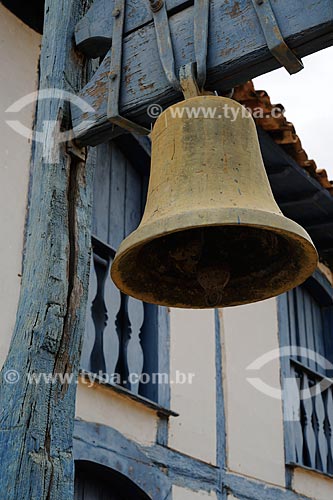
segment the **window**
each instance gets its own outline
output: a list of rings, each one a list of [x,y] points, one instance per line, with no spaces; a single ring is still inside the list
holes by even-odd
[[[126,135],[117,144],[113,142],[99,146],[96,153],[93,212],[93,252],[92,256],[85,336],[81,364],[83,370],[101,375],[105,381],[122,386],[137,395],[141,395],[163,406],[168,406],[167,389],[168,380],[154,376],[159,373],[168,373],[167,309],[144,303],[122,294],[114,285],[110,277],[110,269],[116,250],[123,239],[137,227],[141,219],[145,204],[149,172],[149,158],[133,137]],[[122,149],[126,151],[126,157],[123,153]]]
[[[318,272],[302,286],[295,289],[280,297],[280,333],[282,346],[287,348],[288,356],[282,356],[282,370],[284,394],[285,434],[286,461],[288,465],[298,465],[310,468],[326,474],[333,475],[333,390],[331,381],[333,362],[333,323],[332,288],[324,276]]]

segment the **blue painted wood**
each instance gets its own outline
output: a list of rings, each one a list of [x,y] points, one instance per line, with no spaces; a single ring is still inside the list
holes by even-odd
[[[231,493],[237,498],[241,500],[249,500],[247,499],[256,500],[308,500],[310,498],[297,493],[290,490],[286,490],[270,486],[268,484],[250,480],[248,478],[237,475],[228,472],[224,477],[224,481]]]
[[[107,217],[109,221],[109,232],[108,243],[115,249],[117,249],[125,236],[125,216],[124,212],[125,208],[126,184],[126,180],[127,162],[125,157],[117,147],[113,143],[112,150],[111,175],[111,186],[109,208],[109,214],[103,214],[102,217]]]
[[[117,248],[125,236],[134,230],[140,222],[145,205],[149,170],[149,148],[144,150],[139,143],[129,134],[120,139],[97,147],[96,172],[94,187],[94,200],[93,215],[96,240],[96,252],[102,256],[105,264],[99,264],[98,271],[99,280],[98,295],[94,308],[96,328],[96,336],[92,359],[89,365],[91,370],[97,372],[105,370],[109,373],[121,373],[123,380],[127,380],[128,374],[132,369],[142,371],[152,378],[150,383],[131,386],[129,382],[125,384],[127,388],[131,388],[145,397],[157,402],[162,406],[169,408],[170,404],[169,371],[169,330],[167,309],[153,305],[138,303],[140,311],[144,307],[144,322],[140,321],[139,331],[135,326],[133,331],[127,308],[128,299],[123,296],[121,306],[119,303],[120,295],[111,281],[106,267],[114,255],[112,248]],[[167,442],[167,420],[162,418],[160,424],[160,437],[164,444]],[[144,354],[143,367],[142,366],[142,349]],[[162,373],[162,378],[157,378],[158,373]],[[134,316],[134,325],[138,324]],[[131,353],[129,358],[126,353]]]
[[[333,218],[333,199],[328,190],[321,186],[317,180],[312,177],[302,168],[270,137],[268,133],[258,127],[257,130],[266,169],[275,198],[285,216],[297,222],[305,228],[313,239],[319,253],[323,260],[329,263],[333,263],[333,232],[328,233],[320,222],[330,222]],[[317,270],[321,278],[317,280],[317,273],[305,283],[306,287],[316,288],[320,294],[316,296],[322,305],[329,305],[332,301],[332,293],[325,293],[325,289],[330,288],[328,280]],[[315,234],[312,229],[318,223],[320,231]]]
[[[8,356],[0,376],[0,450],[1,474],[0,483],[1,497],[7,500],[30,499],[52,500],[73,498],[73,473],[72,436],[75,407],[76,379],[78,372],[84,326],[89,274],[92,191],[92,164],[86,164],[62,145],[59,152],[59,163],[47,163],[43,157],[43,144],[35,146],[33,162],[33,181],[27,228],[27,238],[23,277],[16,324]],[[72,33],[87,3],[76,0],[60,0],[56,2],[46,0],[46,29],[42,49],[40,69],[40,88],[77,91],[84,83],[83,59],[74,50]],[[70,121],[64,103],[57,97],[39,102],[35,128],[41,131],[46,120],[52,123],[60,118],[64,124]],[[44,381],[29,384],[27,373],[73,375],[73,383],[62,385],[59,379],[52,385]],[[5,375],[8,370],[17,370],[21,378],[17,384],[6,384]]]
[[[304,290],[302,290],[303,310],[299,313],[304,315],[305,323],[305,329],[300,331],[300,339],[301,345],[309,350],[315,358],[315,338],[316,332],[313,327],[312,302],[312,297]],[[312,369],[316,371],[317,367],[315,359],[309,358],[306,361],[306,365]]]
[[[294,408],[294,390],[298,391],[298,387],[289,382],[293,377],[295,373],[292,369],[288,356],[281,356],[281,386],[283,389],[283,402],[284,430],[285,438],[284,443],[286,464],[295,463],[302,460],[303,438],[299,431],[300,422],[296,420],[300,412],[299,398],[297,399],[298,409]],[[294,320],[290,321],[290,312],[294,312],[290,307],[290,296],[284,294],[278,297],[278,314],[279,336],[280,344],[281,348],[289,347],[294,341]]]
[[[126,174],[125,197],[124,223],[125,225],[125,237],[134,231],[138,226],[141,220],[142,216],[142,180],[141,176],[135,169],[128,160],[126,163]]]
[[[304,285],[322,306],[329,306],[333,305],[333,288],[331,284],[323,273],[318,269],[304,284]]]
[[[75,421],[74,438],[74,452],[75,460],[80,460],[94,462],[97,464],[103,465],[130,478],[132,482],[148,494],[152,500],[165,500],[171,491],[171,482],[160,470],[158,466],[151,460],[144,451],[144,449],[128,439],[114,429],[101,425],[79,421]]]
[[[226,438],[225,415],[223,383],[222,358],[222,353],[221,324],[218,310],[215,310],[215,352],[216,374],[216,426],[217,446],[216,453],[218,466],[223,470],[226,466]]]
[[[92,251],[91,254],[89,282],[86,316],[85,333],[83,343],[81,358],[81,368],[87,371],[91,371],[91,356],[94,346],[96,334],[96,326],[93,317],[92,311],[93,303],[96,297],[98,289],[98,285],[97,278],[94,261],[94,255]]]
[[[159,500],[169,499],[172,483],[195,491],[200,490],[210,492],[217,491],[219,495],[223,489],[241,500],[309,500],[308,498],[289,490],[274,487],[265,483],[230,473],[179,452],[160,445],[144,446],[140,447],[113,429],[102,425],[79,421],[75,421],[74,440],[74,455],[76,460],[89,460],[104,465],[131,477],[134,482],[153,497]],[[160,487],[159,495],[153,496]]]
[[[89,57],[94,58],[103,56],[111,46],[112,40],[113,18],[112,13],[113,7],[113,3],[108,0],[95,0],[92,6],[76,27],[75,32],[75,37],[78,48]],[[126,9],[127,14],[125,18],[124,29],[125,34],[134,30],[141,26],[143,26],[152,20],[152,13],[148,1],[136,0],[127,0]],[[166,0],[166,6],[169,13],[176,8],[181,8],[186,2],[186,0]]]
[[[210,11],[210,33],[207,65],[208,69],[207,88],[218,91],[225,90],[254,77],[277,68],[279,64],[268,50],[264,36],[251,0],[241,0],[230,2],[222,0],[212,0]],[[120,114],[148,127],[151,121],[147,113],[148,106],[157,102],[164,108],[180,99],[181,95],[173,90],[166,78],[161,65],[157,48],[154,24],[150,22],[125,36],[123,47],[123,71],[121,89]],[[282,33],[290,47],[297,50],[298,55],[303,56],[309,54],[332,44],[332,34],[333,8],[330,0],[280,0],[274,3],[274,10]],[[97,73],[81,94],[96,109],[89,117],[95,124],[88,129],[79,126],[82,122],[82,115],[76,108],[72,110],[75,123],[78,127],[78,137],[86,143],[93,144],[104,141],[112,132],[112,126],[108,123],[106,110],[108,90],[108,76],[110,65],[110,51],[103,61]],[[170,26],[176,60],[177,72],[182,65],[194,61],[193,22],[193,8],[184,3],[187,8],[170,16]]]
[[[284,401],[286,464],[297,464],[326,473],[332,473],[331,457],[333,453],[331,446],[331,424],[327,406],[331,404],[331,388],[323,392],[317,384],[322,380],[320,374],[327,377],[331,374],[323,365],[321,356],[331,362],[332,358],[332,344],[330,332],[333,328],[333,311],[332,302],[332,294],[333,288],[318,270],[313,277],[302,286],[279,298],[279,330],[281,347],[286,346],[296,338],[300,346],[311,351],[314,355],[312,360],[309,356],[292,356],[291,362],[284,356],[281,361],[282,369],[282,379],[289,381]],[[291,417],[298,411],[295,405],[301,405],[301,430],[299,421],[291,422]],[[296,377],[301,377],[301,387],[297,388]],[[302,391],[302,400],[299,402],[300,390]],[[293,376],[295,381],[293,385]]]
[[[105,211],[110,211],[110,198],[111,168],[110,168],[112,160],[112,145],[109,143],[98,146],[96,153],[96,169],[94,181],[93,221],[93,234],[102,241],[109,242],[109,219]]]

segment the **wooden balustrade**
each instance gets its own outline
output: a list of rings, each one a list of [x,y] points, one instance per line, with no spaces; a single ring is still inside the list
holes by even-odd
[[[284,415],[291,420],[285,423],[293,430],[289,435],[293,436],[293,457],[291,461],[295,464],[311,468],[329,475],[333,475],[333,381],[312,370],[297,360],[291,359],[290,364],[291,379],[285,385],[285,403],[291,410]]]

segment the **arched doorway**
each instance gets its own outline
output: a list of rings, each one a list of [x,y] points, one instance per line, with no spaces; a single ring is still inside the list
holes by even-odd
[[[150,500],[150,498],[127,477],[107,467],[88,461],[77,461],[75,464],[75,500]]]

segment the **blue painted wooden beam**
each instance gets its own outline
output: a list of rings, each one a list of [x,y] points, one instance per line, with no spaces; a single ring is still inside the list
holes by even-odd
[[[102,425],[80,421],[75,421],[74,442],[74,450],[75,460],[90,460],[128,475],[136,484],[152,494],[152,498],[156,498],[155,493],[160,487],[161,492],[158,500],[163,499],[166,492],[171,490],[173,484],[193,490],[216,491],[220,495],[221,491],[231,493],[240,500],[311,500],[292,491],[280,488],[243,476],[228,472],[224,468],[211,465],[172,449],[160,445],[144,446],[139,446],[112,428]]]
[[[254,77],[277,68],[279,64],[269,51],[252,0],[236,0],[228,2],[224,0],[211,0],[207,89],[222,91]],[[163,72],[158,53],[154,23],[150,22],[138,27],[126,35],[123,42],[123,72],[122,77],[120,111],[121,115],[149,128],[152,121],[147,112],[150,105],[157,103],[164,108],[182,98],[169,84]],[[289,46],[296,51],[298,56],[302,57],[333,44],[333,5],[331,0],[280,0],[272,3],[279,27]],[[94,112],[83,114],[76,108],[72,109],[74,123],[78,128],[77,136],[82,143],[95,144],[106,141],[114,131],[107,119],[107,111],[110,59],[109,51],[95,75],[80,95],[94,108]],[[182,2],[179,8],[185,8],[170,16],[170,26],[176,60],[177,72],[182,65],[194,60],[193,25],[193,8]],[[90,126],[82,125],[83,119],[92,121]],[[95,19],[96,23],[105,21]]]
[[[113,18],[112,14],[114,1],[106,0],[95,0],[91,7],[75,27],[75,39],[78,49],[91,58],[102,57],[110,49],[112,41]],[[127,0],[126,5],[126,16],[124,26],[124,33],[127,34],[142,27],[152,21],[152,14],[148,0]],[[184,0],[165,0],[167,9],[169,15],[176,10],[182,10],[194,1]]]
[[[50,500],[73,498],[74,476],[72,442],[75,408],[76,379],[79,367],[81,342],[85,326],[85,311],[88,283],[92,194],[92,165],[85,162],[85,152],[61,143],[50,156],[45,157],[44,146],[52,144],[51,140],[34,145],[32,186],[27,228],[27,238],[20,298],[16,323],[9,353],[0,376],[0,497],[7,500],[29,499]],[[84,13],[82,0],[46,0],[46,26],[40,62],[40,88],[50,91],[50,98],[39,101],[36,122],[36,131],[47,130],[49,139],[53,136],[49,125],[55,122],[69,123],[69,115],[62,98],[54,90],[77,89],[84,84],[84,61],[73,45],[73,31],[76,23]],[[10,383],[9,373],[15,374],[15,383]],[[61,382],[60,376],[69,377],[68,384]],[[42,378],[30,381],[28,375]]]
[[[293,491],[280,488],[258,481],[250,479],[246,477],[230,473],[226,473],[223,480],[227,490],[240,500],[311,500],[310,497],[298,494]]]

